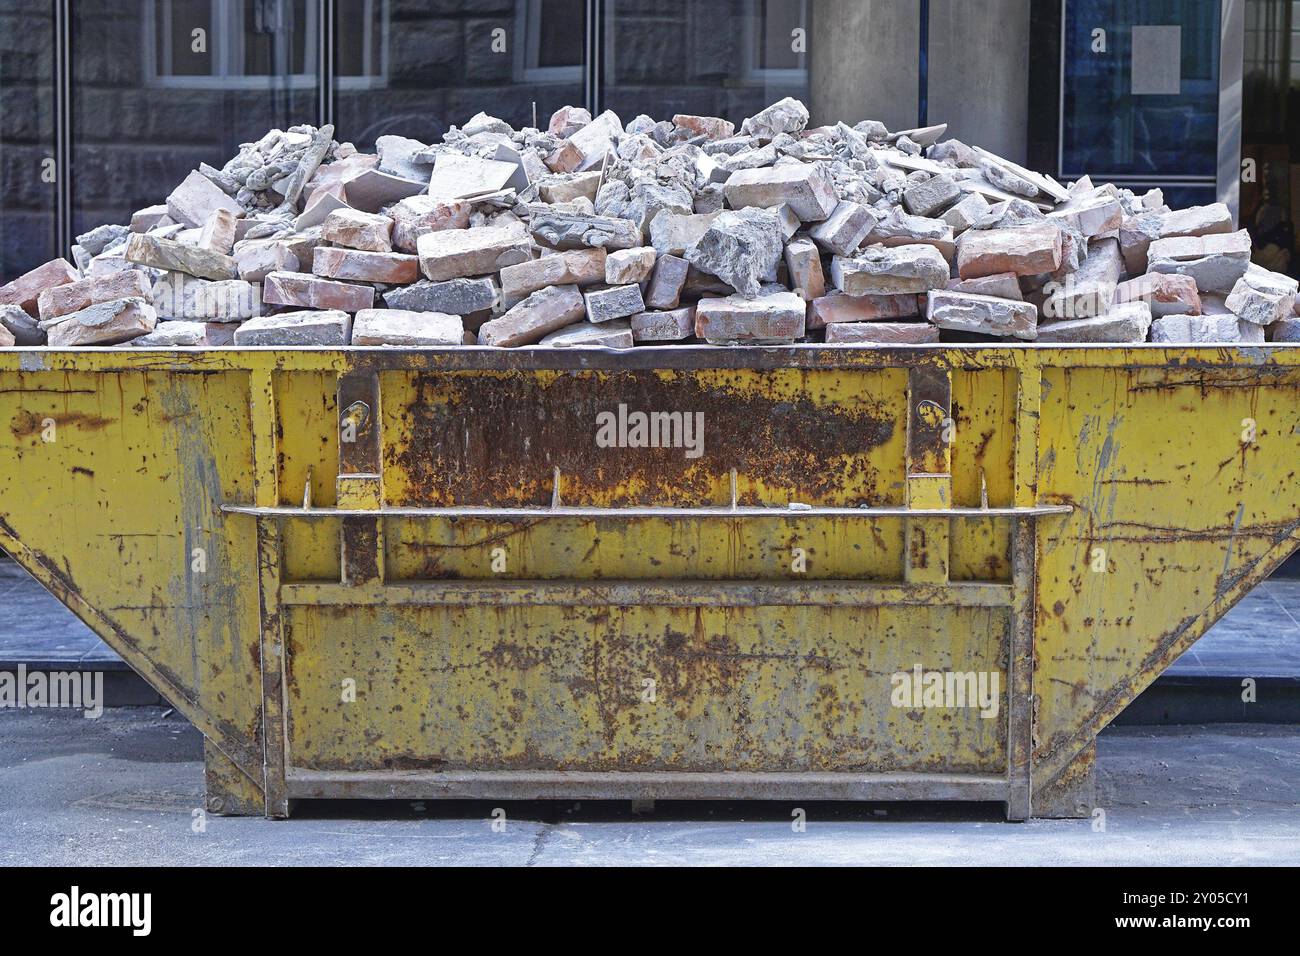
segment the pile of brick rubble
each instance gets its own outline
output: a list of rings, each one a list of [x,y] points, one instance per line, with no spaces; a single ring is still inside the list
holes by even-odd
[[[334,141],[332,126],[273,130],[218,169],[203,164],[158,205],[136,212],[129,225],[104,225],[78,237],[70,261],[58,258],[0,287],[0,345],[261,346],[599,346],[625,349],[641,343],[779,344],[797,342],[908,344],[941,342],[1160,343],[1300,342],[1296,280],[1252,265],[1250,239],[1221,204],[1170,211],[1158,189],[1142,195],[1083,179],[1068,186],[952,138],[941,142],[944,126],[892,133],[876,121],[811,128],[804,104],[785,98],[735,127],[721,118],[684,115],[660,122],[564,107],[544,130],[520,130],[482,113],[432,146],[400,136],[379,137],[374,155]]]

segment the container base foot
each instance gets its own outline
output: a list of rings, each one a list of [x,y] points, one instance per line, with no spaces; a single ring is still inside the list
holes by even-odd
[[[1096,744],[1094,740],[1083,750],[1074,759],[1056,779],[1034,792],[1032,814],[1035,818],[1060,819],[1076,819],[1090,817],[1096,805]]]
[[[206,797],[206,808],[209,813],[225,816],[261,816],[265,814],[266,806],[262,790],[219,749],[205,736],[204,750]]]

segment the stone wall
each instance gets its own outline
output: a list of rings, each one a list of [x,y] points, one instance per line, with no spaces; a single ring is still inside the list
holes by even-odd
[[[1030,25],[1030,0],[983,0],[975,5],[966,0],[932,0],[930,7],[929,50],[929,115],[949,122],[948,134],[978,145],[1020,163],[1028,162]]]

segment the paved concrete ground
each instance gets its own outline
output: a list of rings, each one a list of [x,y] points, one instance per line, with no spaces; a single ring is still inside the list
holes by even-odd
[[[0,865],[205,864],[492,864],[518,865],[817,864],[1263,865],[1300,863],[1300,727],[1222,724],[1211,728],[1111,728],[1101,737],[1099,767],[1105,830],[1098,833],[1091,820],[1001,823],[1001,807],[807,805],[807,832],[791,832],[791,805],[660,804],[654,816],[632,816],[627,804],[505,804],[508,821],[504,834],[490,830],[491,803],[314,803],[287,821],[206,817],[206,832],[194,833],[194,810],[202,806],[201,738],[188,723],[155,708],[127,708],[90,721],[70,711],[0,711]]]
[[[1262,583],[1240,601],[1198,641],[1174,662],[1165,674],[1178,677],[1229,675],[1236,677],[1252,676],[1258,678],[1300,676],[1300,579],[1273,578]]]

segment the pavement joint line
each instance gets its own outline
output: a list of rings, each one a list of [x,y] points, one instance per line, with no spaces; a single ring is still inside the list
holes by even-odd
[[[1299,629],[1300,627],[1300,621],[1288,606],[1281,601],[1275,593],[1273,589],[1265,588],[1261,588],[1266,594],[1283,612]]]

